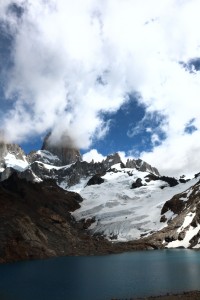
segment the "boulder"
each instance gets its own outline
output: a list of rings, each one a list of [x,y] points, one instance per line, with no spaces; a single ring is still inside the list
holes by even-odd
[[[143,186],[142,181],[142,179],[140,178],[136,178],[138,179],[134,182],[132,184],[131,188],[133,189],[138,188],[142,186]]]
[[[93,176],[92,175],[92,179],[91,177],[87,184],[87,186],[94,185],[98,184],[98,185],[103,183],[104,181],[103,177],[102,179],[100,175],[97,174]]]

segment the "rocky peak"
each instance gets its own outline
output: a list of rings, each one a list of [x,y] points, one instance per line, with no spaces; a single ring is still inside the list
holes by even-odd
[[[160,175],[157,169],[151,166],[151,165],[140,159],[135,160],[133,159],[128,159],[126,163],[126,167],[129,168],[135,168],[140,171],[145,172],[149,172],[158,176],[160,176]]]
[[[24,152],[19,145],[15,144],[10,144],[2,142],[0,144],[0,172],[1,172],[9,165],[9,161],[11,160],[14,161],[19,161],[23,162],[24,166],[27,163],[26,158],[26,156]],[[10,154],[9,156],[7,155]]]
[[[31,151],[27,157],[29,162],[31,164],[37,161],[54,166],[62,166],[62,163],[60,159],[55,155],[54,156],[51,152],[44,150],[40,150],[36,151]]]
[[[115,154],[108,155],[104,161],[102,162],[106,169],[107,169],[116,164],[121,163],[122,163],[120,156],[118,153],[113,153]]]
[[[44,150],[48,151],[54,155],[58,157],[61,162],[61,165],[67,165],[75,162],[79,160],[81,161],[82,159],[81,155],[78,149],[72,148],[67,146],[57,145],[53,145],[49,142],[50,134],[49,132],[45,138],[42,146],[42,150]]]
[[[13,154],[16,158],[21,160],[25,160],[26,155],[25,154],[21,147],[19,145],[15,144],[9,144],[1,142],[0,145],[0,161],[3,160],[8,153]]]

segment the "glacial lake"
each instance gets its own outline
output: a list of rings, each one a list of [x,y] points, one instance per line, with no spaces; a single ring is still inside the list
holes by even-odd
[[[200,289],[200,251],[178,249],[176,250],[165,250],[139,251],[114,255],[98,256],[72,257],[56,258],[40,261],[31,261],[0,265],[0,300],[105,300],[110,300],[113,298],[119,298],[124,299],[134,297],[138,297],[178,292]]]

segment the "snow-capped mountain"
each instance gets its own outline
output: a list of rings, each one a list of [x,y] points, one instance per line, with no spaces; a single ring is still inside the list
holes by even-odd
[[[56,180],[57,185],[66,190],[79,193],[83,199],[80,207],[71,214],[75,220],[85,228],[89,234],[97,236],[102,236],[109,240],[117,242],[121,241],[126,242],[141,239],[158,248],[170,247],[200,247],[199,243],[200,237],[200,220],[199,213],[200,197],[200,186],[198,174],[191,180],[187,180],[183,178],[178,179],[161,176],[156,168],[141,160],[129,160],[125,163],[122,162],[118,153],[110,155],[103,161],[98,163],[90,163],[83,161],[78,150],[69,148],[50,148],[46,138],[42,150],[32,152],[26,156],[22,149],[18,145],[6,144],[0,144],[0,180],[3,181],[11,176],[14,172],[18,173],[19,178],[24,178],[28,181],[35,182],[40,182],[52,179]]]

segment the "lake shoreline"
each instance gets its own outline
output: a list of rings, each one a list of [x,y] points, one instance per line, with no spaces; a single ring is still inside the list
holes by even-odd
[[[146,299],[151,300],[173,300],[177,299],[186,300],[199,300],[200,298],[200,291],[192,291],[188,292],[185,292],[177,294],[170,294],[158,296],[154,296],[142,298],[138,298],[134,299],[134,298],[131,300],[142,300]]]
[[[178,299],[185,300],[199,300],[200,298],[200,291],[194,290],[196,291],[192,291],[180,293],[174,293],[176,294],[169,293],[165,295],[154,296],[138,298],[130,298],[130,300],[174,300]],[[124,300],[122,299],[111,299],[114,300]]]

